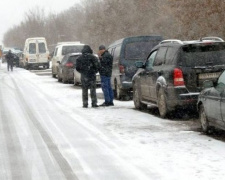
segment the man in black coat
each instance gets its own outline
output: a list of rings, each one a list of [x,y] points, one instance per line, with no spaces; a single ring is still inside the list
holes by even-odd
[[[113,100],[114,98],[113,91],[111,85],[111,77],[112,73],[113,59],[112,55],[107,51],[104,45],[100,45],[102,46],[99,46],[99,53],[100,65],[100,69],[101,83],[102,89],[104,96],[105,102],[99,106],[114,106]]]
[[[11,51],[10,49],[9,51],[6,55],[5,57],[7,61],[7,68],[9,72],[9,68],[10,68],[12,72],[13,70],[13,66],[14,56]]]
[[[96,58],[93,54],[93,52],[89,45],[85,45],[82,50],[82,55],[77,59],[76,64],[76,69],[80,74],[81,72],[82,93],[83,107],[86,108],[88,107],[88,89],[90,89],[90,93],[92,102],[92,107],[98,107],[97,103],[96,88],[96,74],[99,70],[99,63],[97,57]]]

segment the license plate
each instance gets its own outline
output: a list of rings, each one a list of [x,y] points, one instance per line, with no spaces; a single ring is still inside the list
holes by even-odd
[[[214,79],[218,78],[221,73],[222,72],[217,72],[213,73],[209,73],[199,74],[199,79],[201,80],[210,79]]]
[[[29,59],[29,62],[36,62],[36,59]]]

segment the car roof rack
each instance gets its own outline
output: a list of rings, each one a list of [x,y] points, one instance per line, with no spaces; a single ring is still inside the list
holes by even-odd
[[[57,45],[68,44],[81,44],[80,41],[70,41],[66,42],[58,42]]]
[[[160,44],[171,43],[178,44],[182,44],[184,43],[180,40],[176,39],[166,39],[168,40],[164,40],[159,43]]]
[[[223,42],[225,41],[221,38],[219,37],[215,37],[211,36],[213,37],[204,37],[200,38],[200,41],[205,41],[203,40],[208,41],[208,40],[211,41],[209,40],[216,41]]]

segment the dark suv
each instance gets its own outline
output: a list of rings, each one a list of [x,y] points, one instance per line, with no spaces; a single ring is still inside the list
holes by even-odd
[[[139,61],[136,62],[136,65],[139,69],[133,78],[133,97],[135,108],[140,109],[144,108],[147,105],[151,105],[153,104],[158,106],[159,112],[161,117],[165,117],[169,112],[179,108],[196,108],[196,105],[199,93],[203,88],[203,82],[206,80],[216,80],[224,67],[225,61],[225,43],[221,38],[213,37],[206,37],[199,40],[190,41],[170,40],[163,40],[160,44],[153,48],[147,59],[144,63]]]

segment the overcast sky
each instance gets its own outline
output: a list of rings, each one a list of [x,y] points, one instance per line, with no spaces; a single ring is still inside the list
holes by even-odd
[[[25,13],[29,10],[34,8],[37,7],[43,8],[46,12],[47,13],[51,12],[58,13],[69,8],[75,4],[76,3],[80,2],[80,0],[1,0],[0,11],[0,42],[2,45],[3,36],[4,34],[7,30],[15,25],[19,24],[24,18]]]

